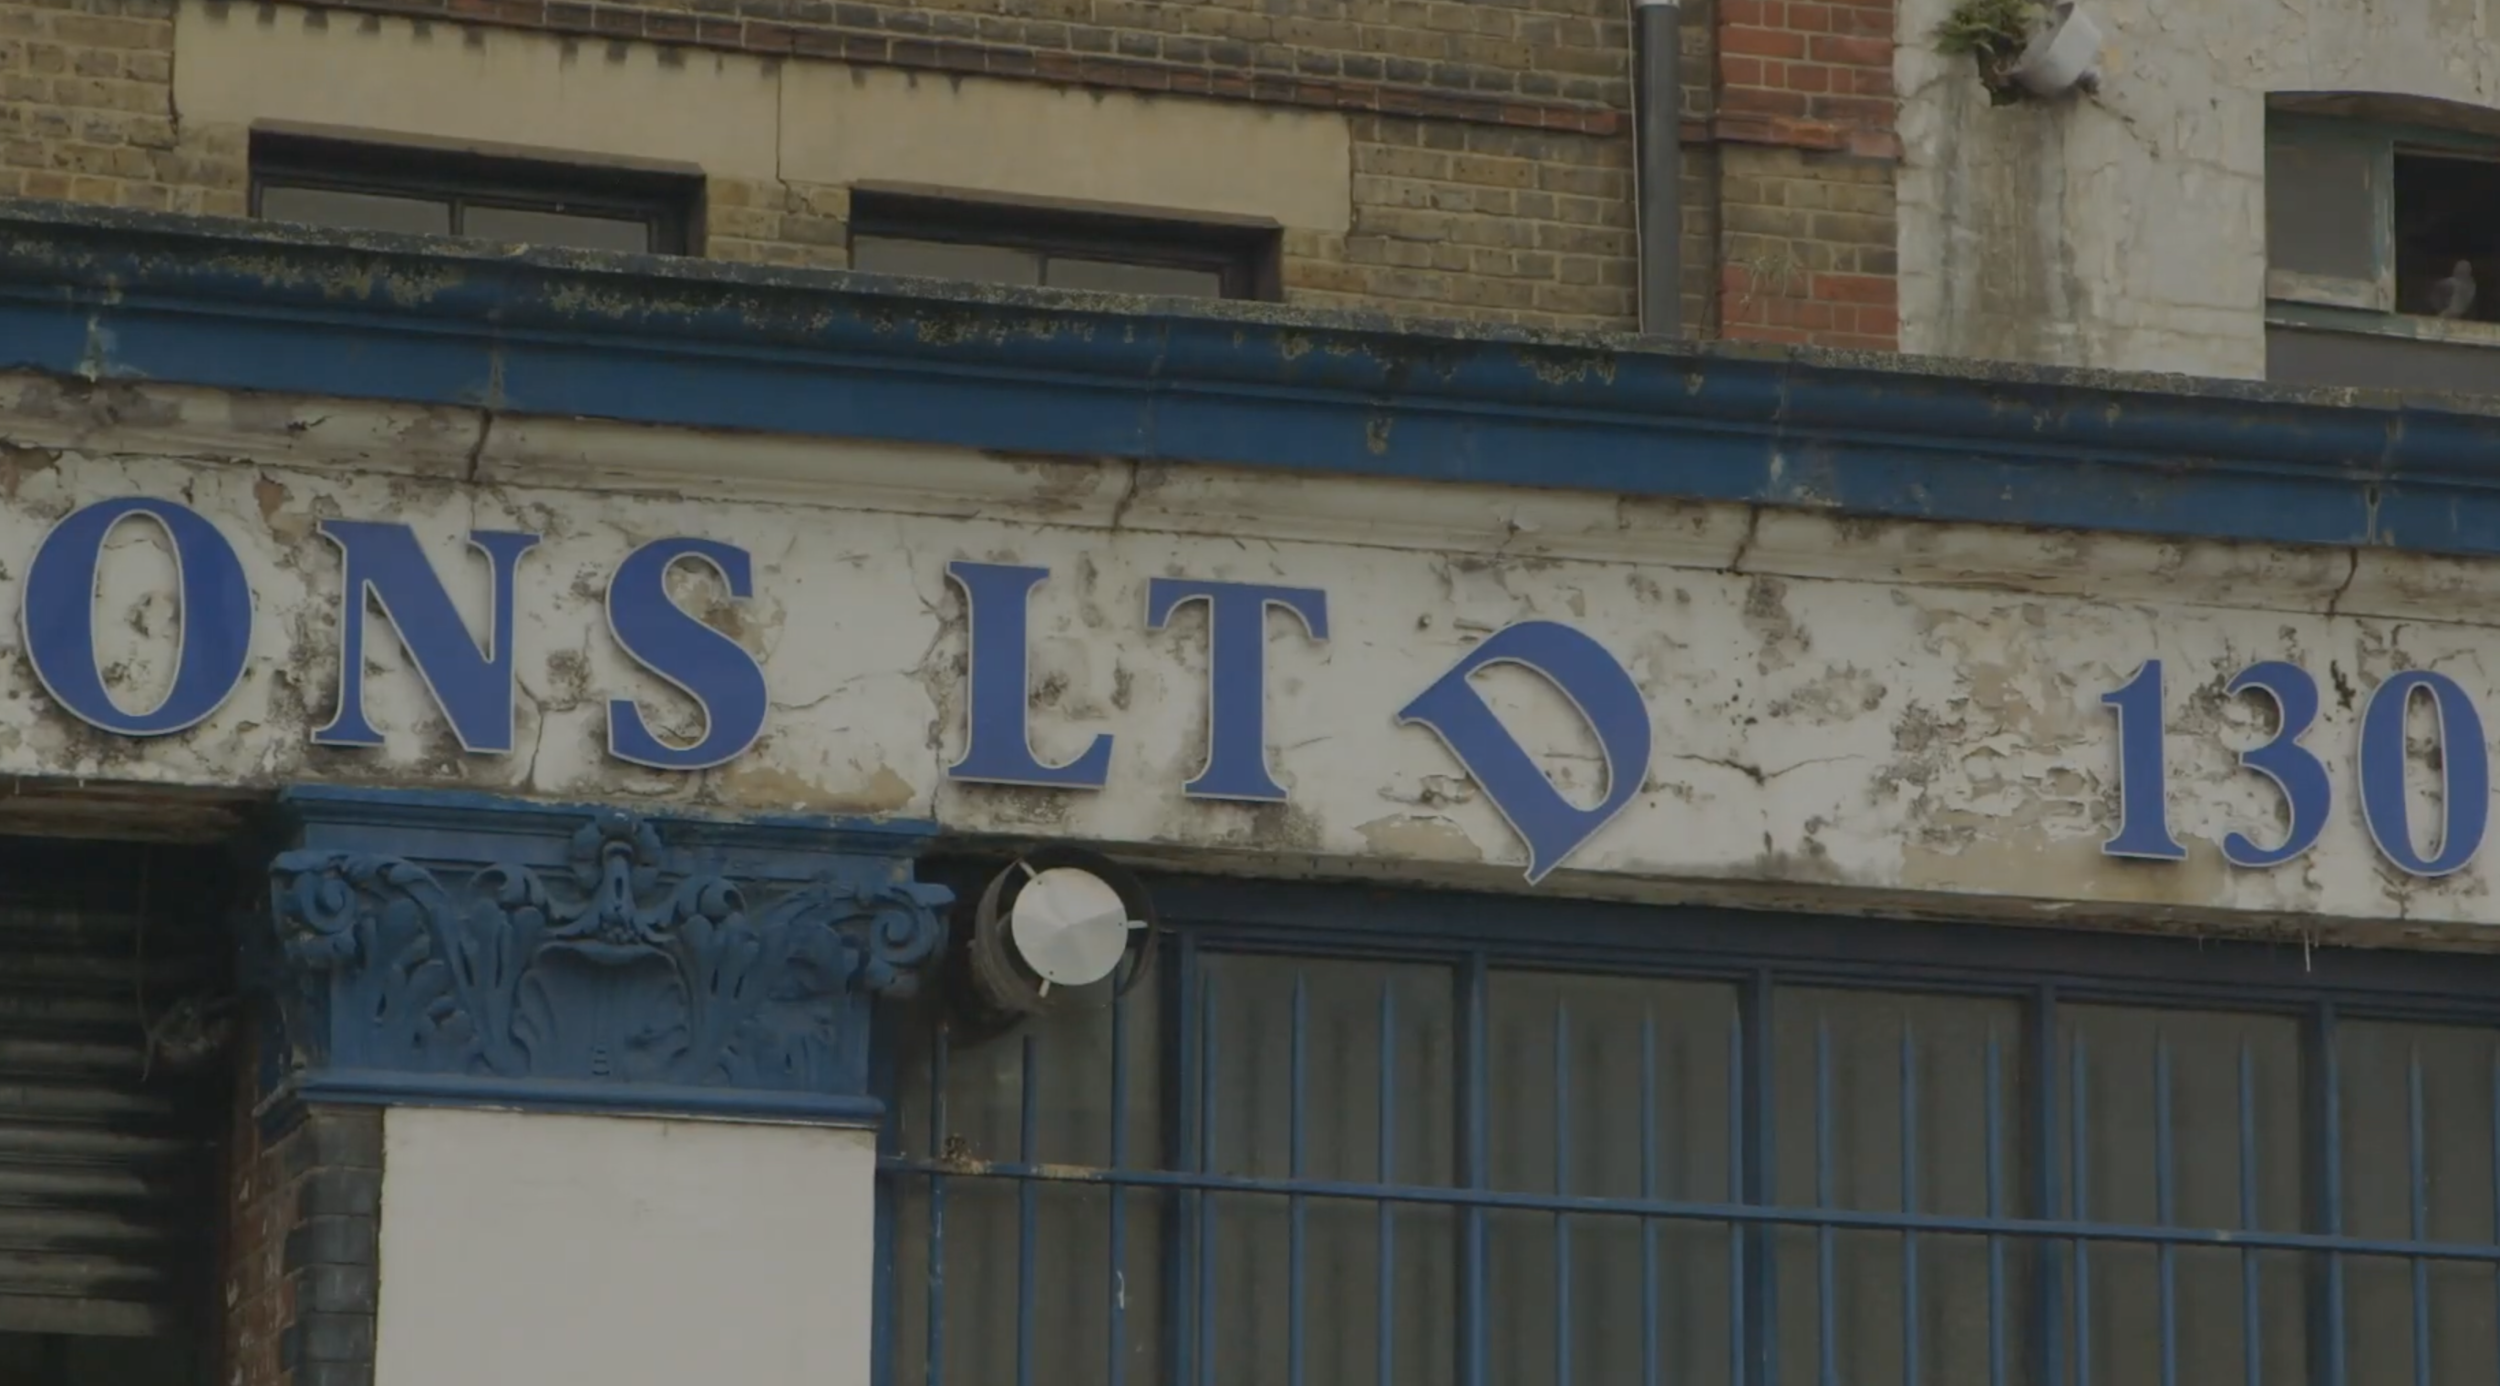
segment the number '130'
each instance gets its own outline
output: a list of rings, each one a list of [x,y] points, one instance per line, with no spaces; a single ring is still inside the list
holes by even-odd
[[[2357,748],[2362,819],[2377,850],[2398,869],[2424,878],[2447,875],[2465,867],[2479,849],[2489,818],[2489,757],[2478,712],[2462,688],[2447,676],[2432,671],[2406,671],[2386,679],[2373,690],[2362,712]],[[2268,847],[2235,830],[2221,844],[2226,860],[2242,867],[2271,867],[2296,859],[2315,845],[2328,822],[2334,792],[2324,762],[2301,742],[2322,706],[2317,683],[2306,671],[2284,661],[2266,661],[2249,666],[2229,683],[2227,693],[2262,692],[2276,705],[2279,723],[2272,739],[2239,755],[2240,766],[2273,780],[2288,809],[2289,825],[2280,842]],[[2102,846],[2109,855],[2164,860],[2182,860],[2187,852],[2169,832],[2166,811],[2162,665],[2149,659],[2126,685],[2102,697],[2119,721],[2119,829]],[[2427,697],[2437,716],[2443,784],[2436,852],[2426,857],[2415,849],[2405,786],[2405,721],[2416,696]]]

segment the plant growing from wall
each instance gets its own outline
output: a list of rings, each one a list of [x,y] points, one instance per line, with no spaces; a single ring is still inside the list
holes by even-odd
[[[2041,0],[1960,0],[1938,27],[1935,36],[1939,50],[1948,54],[1968,54],[1974,58],[1982,83],[1990,93],[1991,105],[2002,105],[2025,99],[2029,94],[2010,74],[2049,12]]]

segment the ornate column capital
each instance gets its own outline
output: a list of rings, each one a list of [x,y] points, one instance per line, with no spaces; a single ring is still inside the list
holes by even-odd
[[[647,817],[615,807],[562,808],[468,796],[301,789],[283,800],[294,845],[271,861],[267,963],[287,1038],[295,1094],[310,1100],[464,1104],[871,1123],[880,1115],[867,1083],[872,997],[908,992],[944,949],[946,889],[913,880],[911,854],[930,834],[926,825],[743,824]]]

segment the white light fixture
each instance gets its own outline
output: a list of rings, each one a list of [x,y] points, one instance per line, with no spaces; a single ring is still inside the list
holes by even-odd
[[[1058,867],[1037,871],[1025,864],[1029,879],[1011,903],[1008,932],[1019,958],[1041,979],[1041,994],[1047,995],[1051,986],[1085,987],[1112,975],[1129,948],[1131,932],[1148,926],[1145,921],[1133,918],[1119,891],[1099,876],[1075,867]]]

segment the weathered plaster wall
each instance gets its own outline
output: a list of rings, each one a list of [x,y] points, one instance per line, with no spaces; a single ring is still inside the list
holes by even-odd
[[[302,778],[447,786],[724,811],[928,815],[961,832],[1084,837],[1198,863],[1519,888],[1518,843],[1436,739],[1391,717],[1484,634],[1527,616],[1570,621],[1607,644],[1646,688],[1659,745],[1643,794],[1543,890],[1998,915],[2260,923],[2295,914],[2409,925],[2304,923],[2303,931],[2370,938],[2500,921],[2488,895],[2500,848],[2458,878],[2416,883],[2379,862],[2352,806],[2357,697],[2397,668],[2440,667],[2482,700],[2500,693],[2491,626],[2492,567],[2369,552],[2195,546],[1636,502],[1605,496],[1005,458],[879,445],[697,435],[571,422],[13,378],[0,386],[13,443],[0,457],[0,604],[11,605],[46,525],[77,503],[132,492],[183,498],[219,522],[250,568],[259,608],[251,670],[232,702],[198,730],[144,744],[100,735],[51,708],[18,652],[0,657],[0,775],[263,787]],[[547,536],[522,565],[519,752],[503,759],[463,755],[390,641],[369,648],[369,703],[390,744],[378,752],[310,747],[336,689],[337,558],[313,527],[330,515],[411,522],[476,626],[486,609],[485,568],[461,543],[469,527],[524,528]],[[631,545],[676,532],[735,541],[755,554],[759,597],[711,614],[765,660],[777,706],[764,740],[742,761],[695,777],[631,770],[604,756],[604,701],[626,695],[690,731],[685,705],[617,652],[600,615],[605,576]],[[1334,641],[1319,647],[1276,617],[1270,631],[1270,734],[1284,806],[1191,803],[1180,790],[1205,755],[1205,625],[1194,609],[1161,634],[1142,628],[1144,582],[1162,574],[1317,585],[1330,592]],[[1033,741],[1047,760],[1065,760],[1103,730],[1117,735],[1110,788],[1100,794],[953,786],[942,774],[961,749],[965,645],[961,603],[943,571],[957,557],[1049,566],[1033,601]],[[2275,798],[2231,757],[2262,739],[2267,714],[2218,690],[2248,662],[2297,660],[2329,690],[2326,715],[2308,739],[2338,777],[2335,821],[2311,858],[2272,872],[2227,869],[2213,845],[2234,827],[2271,838]],[[2111,861],[2098,852],[2114,818],[2112,719],[2097,700],[2155,654],[2170,667],[2173,824],[2194,855],[2173,867]],[[125,526],[99,592],[104,664],[135,701],[162,687],[171,643],[170,567],[147,525]],[[1576,718],[1533,677],[1496,669],[1485,684],[1568,793],[1594,800],[1601,769]],[[2428,715],[2418,720],[2416,823],[2431,824]]]
[[[2376,91],[2500,106],[2500,0],[2096,0],[2089,10],[2108,36],[2100,95],[2075,101],[1990,108],[1968,59],[1937,54],[1932,35],[1954,0],[1902,0],[1897,65],[1904,158],[1899,192],[1902,348],[1909,352],[2257,379],[2264,377],[2264,106],[2268,91]]]

